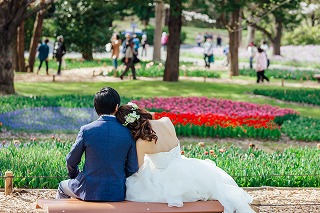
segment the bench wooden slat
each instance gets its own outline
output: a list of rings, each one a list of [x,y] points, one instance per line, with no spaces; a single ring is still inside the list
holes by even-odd
[[[180,208],[174,207],[168,207],[166,203],[148,203],[140,202],[142,203],[126,201],[122,202],[85,202],[80,200],[74,199],[63,199],[59,200],[53,199],[38,199],[36,207],[44,210],[49,213],[83,213],[87,212],[94,213],[145,213],[167,213],[171,212],[184,213],[223,213],[223,206],[217,201],[206,201],[190,202],[184,203],[184,206]]]

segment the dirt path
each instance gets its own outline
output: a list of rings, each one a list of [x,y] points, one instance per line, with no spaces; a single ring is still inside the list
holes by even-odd
[[[61,76],[56,76],[54,71],[50,69],[48,77],[43,71],[38,75],[34,73],[19,73],[15,75],[15,82],[52,82],[54,78],[55,82],[119,82],[123,81],[119,78],[111,76],[104,76],[113,69],[110,65],[106,67],[83,68],[67,70],[63,70]],[[221,78],[217,79],[213,78],[193,77],[188,77],[182,76],[178,78],[181,80],[186,80],[200,82],[225,83],[229,84],[252,85],[256,84],[254,80],[247,80],[232,78]],[[301,83],[293,83],[285,82],[284,85],[290,87],[298,87],[315,88],[319,88],[320,86],[316,81],[305,81]],[[160,78],[141,77],[137,76],[139,80],[162,80],[161,76]],[[226,68],[219,65],[213,65],[211,70],[221,70]],[[265,82],[265,85],[281,86],[281,82],[275,81],[269,84]],[[118,68],[121,70],[125,69],[124,68],[123,64]],[[124,81],[131,80],[128,78],[124,78]]]
[[[285,188],[263,187],[258,188],[244,188],[254,199],[256,204],[256,199],[260,204],[254,206],[262,213],[316,213],[320,211],[320,188]],[[37,212],[44,212],[35,208],[36,200],[46,198],[51,199],[55,198],[56,190],[19,190],[15,190],[13,194],[8,196],[4,196],[4,192],[0,190],[0,213],[21,213],[28,212],[26,213]]]

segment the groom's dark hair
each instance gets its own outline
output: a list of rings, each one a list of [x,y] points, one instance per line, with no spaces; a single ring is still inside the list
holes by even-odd
[[[98,115],[108,114],[112,114],[115,110],[117,105],[120,106],[120,96],[116,90],[110,87],[105,87],[95,94],[94,101],[94,106],[96,111]]]

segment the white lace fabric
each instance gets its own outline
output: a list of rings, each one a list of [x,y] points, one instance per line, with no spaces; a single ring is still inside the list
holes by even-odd
[[[183,202],[194,202],[200,200],[218,200],[224,207],[224,213],[234,213],[235,210],[238,213],[255,213],[248,204],[252,202],[251,196],[241,189],[229,175],[217,166],[213,161],[182,157],[179,145],[169,151],[146,155],[144,163],[137,173],[127,178],[126,187],[127,185],[126,200],[138,202],[155,202],[168,203],[168,206],[174,206],[179,207],[183,206]]]
[[[146,154],[145,158],[149,158],[153,165],[156,169],[165,169],[176,159],[181,157],[180,145],[179,145],[167,152],[162,152],[154,154]]]

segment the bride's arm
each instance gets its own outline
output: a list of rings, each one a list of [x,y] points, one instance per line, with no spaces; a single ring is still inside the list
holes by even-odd
[[[136,146],[138,160],[138,164],[139,168],[143,165],[144,161],[144,158],[145,154],[150,153],[150,149],[152,144],[151,143],[153,142],[150,142],[139,139],[138,141],[137,139]]]

